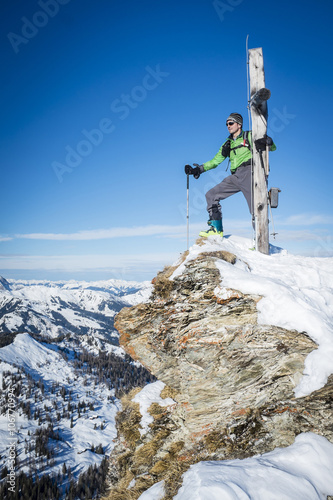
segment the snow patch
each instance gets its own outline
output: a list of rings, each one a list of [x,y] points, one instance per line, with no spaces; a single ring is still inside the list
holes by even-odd
[[[164,485],[164,481],[159,481],[161,482],[156,483],[146,491],[142,494],[140,496],[137,500],[162,500],[162,499],[165,495]]]
[[[170,406],[176,404],[174,400],[170,398],[163,399],[160,395],[165,385],[162,381],[157,381],[146,386],[138,393],[135,396],[132,400],[140,405],[140,412],[142,416],[141,423],[141,428],[139,429],[141,436],[145,435],[149,431],[149,426],[154,420],[152,416],[147,412],[152,403],[157,403],[161,406]]]
[[[189,470],[183,475],[183,484],[174,499],[179,500],[268,500],[325,500],[327,496],[333,493],[333,445],[325,438],[312,433],[304,433],[297,436],[294,443],[285,449],[278,448],[273,451],[263,455],[241,460],[212,461],[202,462],[191,466]]]

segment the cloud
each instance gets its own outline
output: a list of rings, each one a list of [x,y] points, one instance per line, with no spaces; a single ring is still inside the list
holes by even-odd
[[[186,237],[186,225],[146,225],[148,226],[123,227],[104,229],[86,230],[70,233],[38,233],[16,234],[14,238],[21,239],[59,241],[85,241],[133,237],[148,236],[156,236],[176,238],[182,238]],[[230,227],[241,230],[251,230],[249,220],[230,220],[225,223]],[[208,226],[204,222],[190,223],[190,233],[195,235]]]
[[[325,214],[318,214],[304,213],[302,214],[296,214],[279,221],[279,224],[283,225],[294,226],[303,226],[324,225],[329,225],[333,224],[333,216]]]
[[[156,236],[177,238],[186,236],[186,224],[180,225],[150,225],[130,227],[120,227],[103,229],[85,230],[69,233],[38,233],[16,234],[15,238],[20,239],[38,240],[59,241],[85,241],[148,236]],[[333,216],[324,214],[309,214],[305,213],[293,215],[284,219],[277,218],[275,222],[281,226],[308,226],[329,225],[333,224]],[[251,231],[251,224],[248,219],[232,220],[225,219],[224,225],[226,230],[229,226],[234,231],[236,229],[247,234]],[[196,233],[205,228],[205,224],[201,223],[190,223],[190,228],[191,234]],[[0,237],[0,241],[6,241],[14,238],[7,237]]]
[[[50,256],[36,255],[0,255],[0,267],[3,271],[12,269],[19,270],[45,270],[73,272],[94,270],[121,271],[127,271],[133,269],[146,268],[156,268],[156,266],[163,266],[173,262],[180,256],[176,253],[146,253],[148,254],[118,255],[103,254],[75,255],[54,255]]]
[[[175,234],[180,235],[185,234],[186,228],[184,225],[173,226],[163,225],[147,225],[149,226],[125,227],[79,231],[74,233],[40,233],[18,234],[14,237],[22,239],[43,240],[74,241],[82,240],[97,240],[117,238],[146,236],[159,235],[166,235]]]
[[[290,230],[282,229],[277,232],[277,234],[281,240],[286,241],[318,241],[322,238],[322,234],[318,234],[313,231],[303,230]]]
[[[10,241],[14,238],[10,237],[6,237],[0,236],[0,242],[6,241]]]

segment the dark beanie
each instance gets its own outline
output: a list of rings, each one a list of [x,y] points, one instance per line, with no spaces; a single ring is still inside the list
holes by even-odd
[[[242,115],[241,115],[237,113],[231,113],[227,119],[226,121],[233,121],[241,125],[242,127],[243,123],[243,119]]]

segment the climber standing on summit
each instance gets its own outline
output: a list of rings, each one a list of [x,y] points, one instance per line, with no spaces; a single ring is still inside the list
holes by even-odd
[[[247,131],[242,131],[243,119],[241,115],[237,113],[231,113],[226,120],[226,125],[228,129],[229,135],[213,159],[201,165],[193,164],[195,168],[188,165],[185,166],[185,174],[194,176],[197,180],[202,173],[215,168],[227,158],[230,158],[230,167],[231,175],[227,176],[223,181],[211,189],[206,193],[207,209],[209,217],[208,223],[209,227],[206,231],[202,231],[198,234],[203,237],[207,237],[211,235],[219,235],[223,237],[222,212],[220,202],[232,195],[241,191],[246,199],[251,214],[253,213],[252,190],[252,133]],[[266,136],[255,141],[256,148],[262,150],[269,146],[270,151],[275,151],[276,147],[271,138]]]

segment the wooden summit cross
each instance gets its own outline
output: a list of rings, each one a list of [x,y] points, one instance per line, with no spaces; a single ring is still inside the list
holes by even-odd
[[[267,105],[267,101],[271,94],[269,90],[265,88],[265,80],[262,47],[254,49],[249,49],[250,98],[249,104],[251,113],[252,125],[253,159],[253,176],[252,180],[253,210],[255,229],[255,249],[260,252],[265,254],[269,254],[268,204],[267,180],[269,171],[268,154],[269,149],[266,145],[266,151],[258,152],[254,144],[255,140],[263,137],[267,132],[267,120],[268,116]]]

